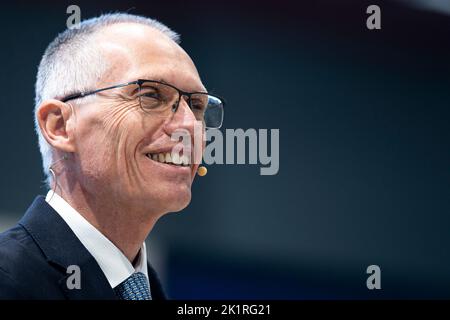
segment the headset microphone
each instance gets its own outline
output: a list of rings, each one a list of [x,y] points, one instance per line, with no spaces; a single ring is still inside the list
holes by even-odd
[[[207,173],[207,168],[203,166],[200,166],[197,171],[197,174],[202,177],[203,175],[204,177]]]

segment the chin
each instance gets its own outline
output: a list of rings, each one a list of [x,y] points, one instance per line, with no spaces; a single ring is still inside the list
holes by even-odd
[[[166,203],[170,204],[167,211],[170,212],[178,212],[186,208],[189,204],[191,200],[191,192],[190,190],[185,192],[180,192],[175,195],[174,196],[169,198]]]
[[[182,210],[188,206],[191,200],[191,190],[188,186],[183,186],[173,187],[170,188],[165,188],[165,190],[161,190],[160,189],[155,199],[155,194],[149,195],[146,199],[153,198],[153,204],[158,203],[156,207],[153,206],[153,210],[159,211],[163,214],[171,212],[178,212]]]

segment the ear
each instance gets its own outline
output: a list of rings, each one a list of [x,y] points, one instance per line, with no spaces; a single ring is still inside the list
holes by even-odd
[[[56,149],[65,152],[75,152],[74,134],[74,115],[72,112],[72,108],[67,104],[54,99],[50,99],[44,101],[37,110],[37,117],[40,129],[47,142]]]

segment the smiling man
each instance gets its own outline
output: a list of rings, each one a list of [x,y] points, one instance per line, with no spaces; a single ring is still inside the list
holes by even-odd
[[[129,14],[108,14],[82,22],[77,29],[69,29],[59,35],[48,47],[39,66],[36,85],[35,121],[44,168],[50,190],[45,198],[41,196],[36,198],[18,225],[0,235],[0,299],[120,299],[135,300],[164,299],[165,295],[155,272],[148,262],[144,241],[158,219],[166,213],[180,211],[189,204],[191,197],[191,185],[198,168],[198,157],[204,147],[203,143],[194,143],[202,139],[205,128],[219,128],[223,118],[223,101],[219,98],[208,94],[190,57],[179,45],[178,35],[162,24],[154,20]],[[180,148],[179,133],[191,137],[191,144]]]

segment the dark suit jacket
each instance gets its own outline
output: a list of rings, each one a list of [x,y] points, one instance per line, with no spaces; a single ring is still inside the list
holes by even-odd
[[[34,201],[17,225],[0,235],[0,299],[118,299],[98,264],[61,217],[45,200],[44,196],[38,196]],[[153,268],[148,264],[149,281],[153,300],[159,300],[166,299],[160,282]],[[66,272],[69,265],[76,265],[80,267],[81,281],[81,289],[67,289],[67,278],[72,275]]]

